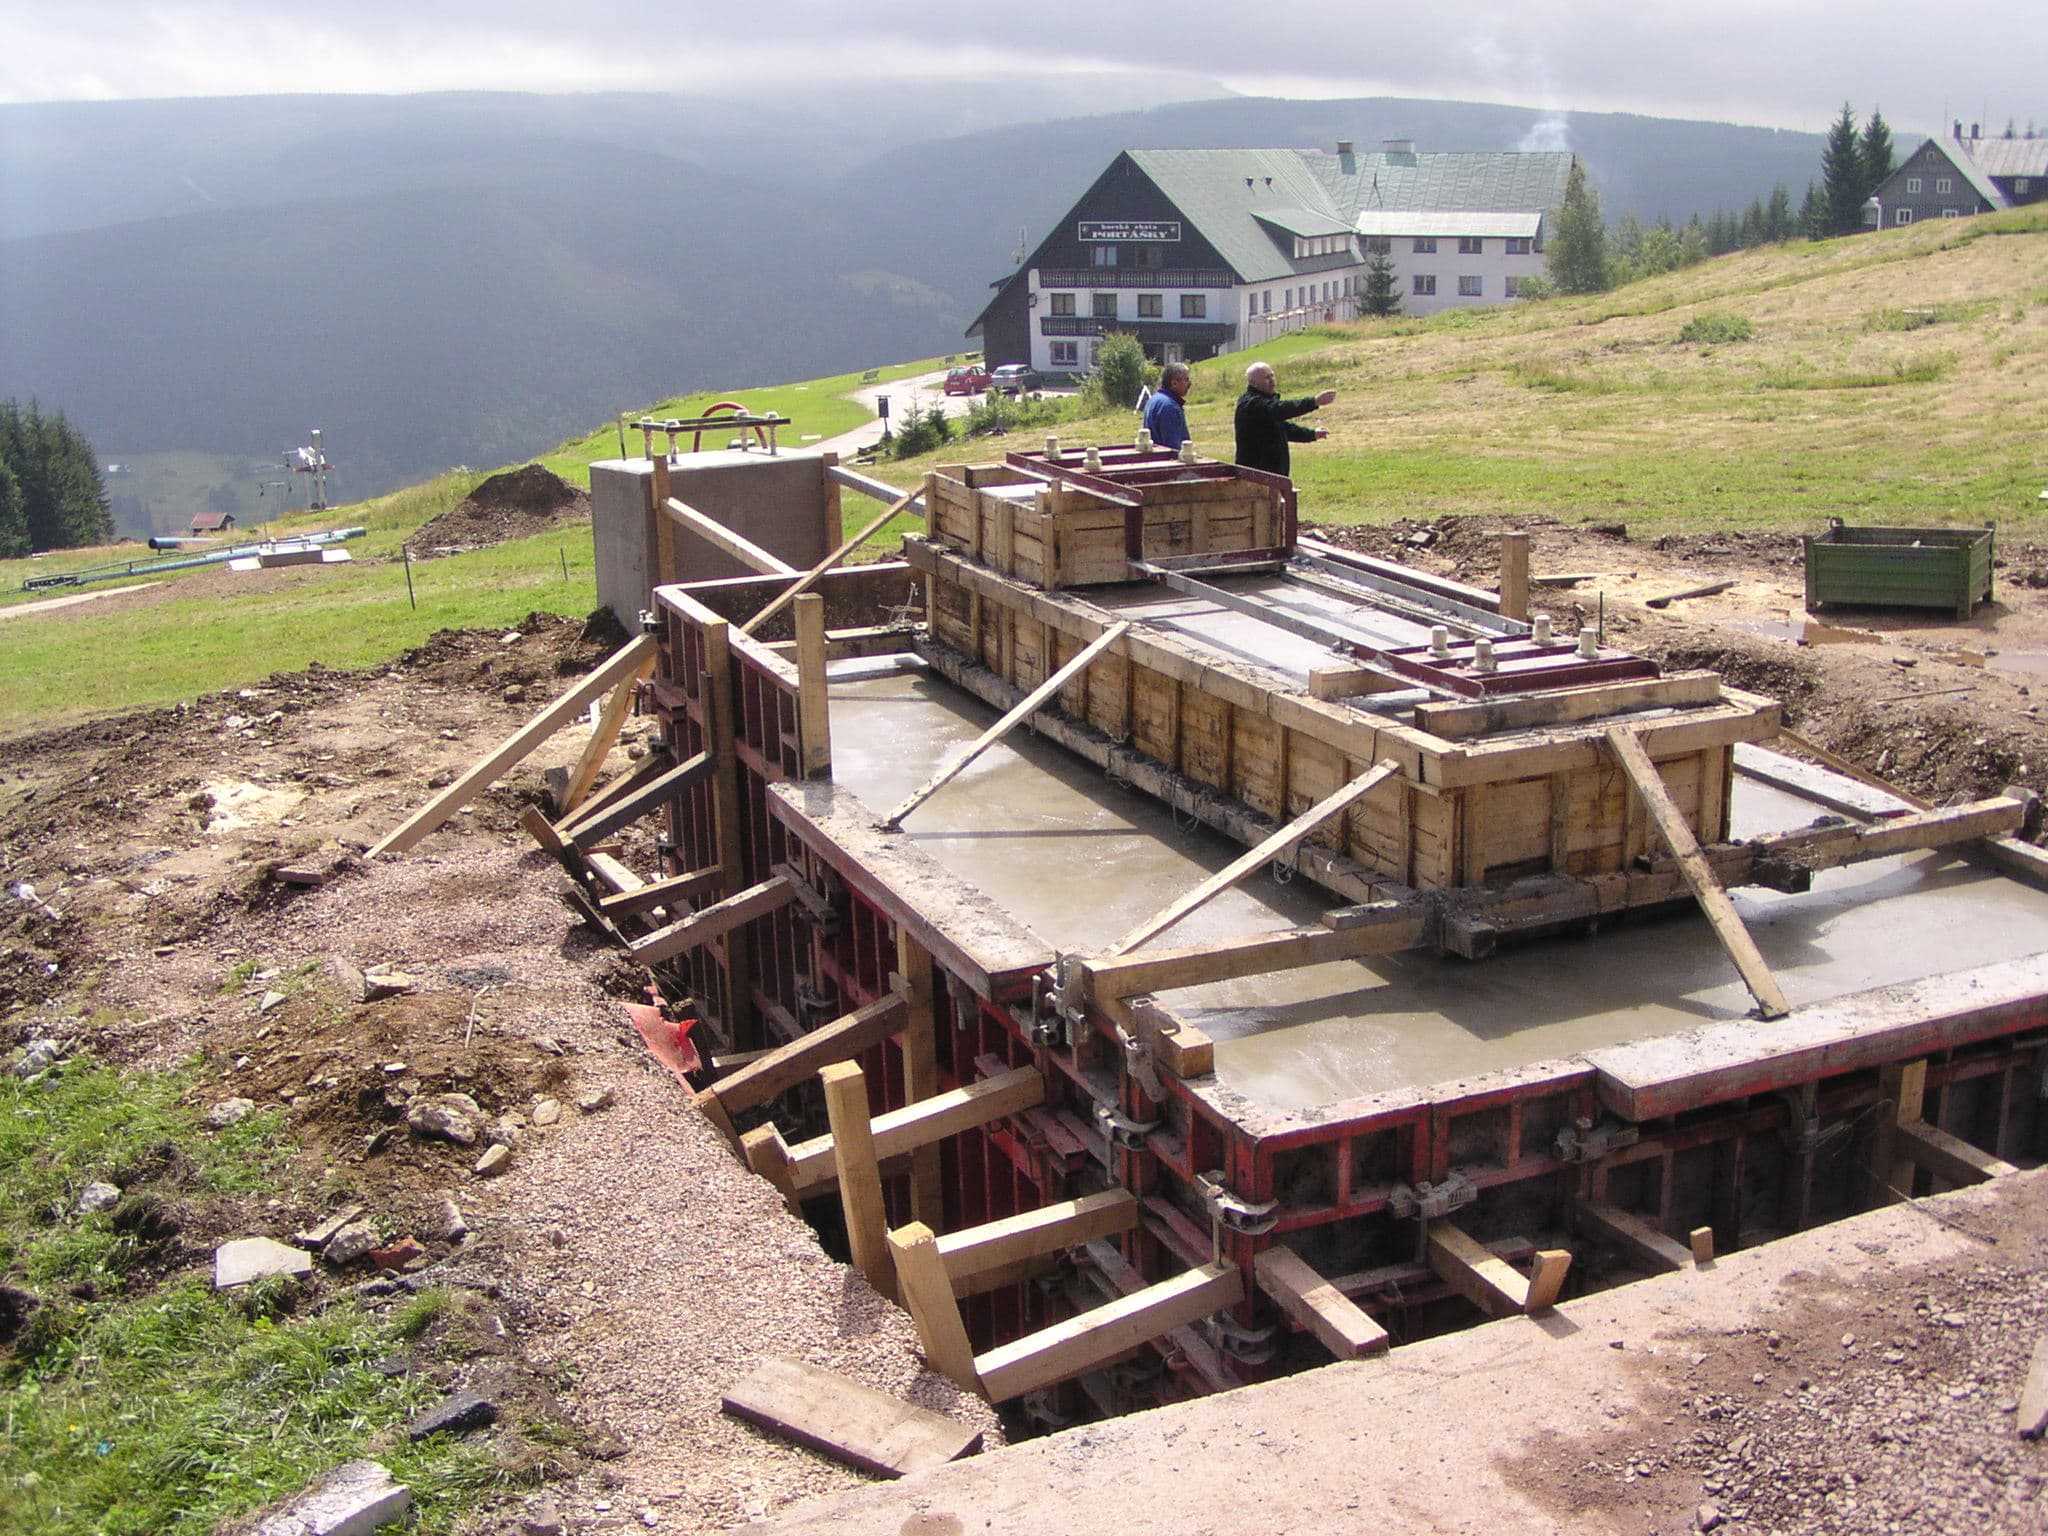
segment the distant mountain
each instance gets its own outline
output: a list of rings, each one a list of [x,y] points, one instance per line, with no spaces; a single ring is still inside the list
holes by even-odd
[[[1083,76],[1050,82],[890,82],[797,104],[650,96],[299,97],[0,108],[0,395],[38,396],[82,425],[106,459],[187,450],[269,461],[320,425],[349,499],[394,487],[455,462],[494,464],[529,455],[613,413],[683,389],[747,386],[961,349],[963,329],[1008,267],[1021,227],[1033,241],[1123,146],[1319,144],[1407,135],[1424,148],[1573,147],[1588,163],[1611,215],[1674,216],[1744,204],[1782,179],[1798,198],[1818,164],[1818,137],[1728,125],[1392,99],[1304,102],[1221,96],[1219,88],[1170,76]],[[1131,111],[1046,121],[1046,115],[1114,103]],[[1175,89],[1215,97],[1158,106]],[[204,497],[189,475],[175,495]]]

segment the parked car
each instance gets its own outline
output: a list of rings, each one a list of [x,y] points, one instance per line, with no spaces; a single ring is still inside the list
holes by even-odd
[[[1041,380],[1027,364],[1007,364],[998,367],[991,375],[989,387],[992,391],[1013,395],[1040,388]]]
[[[984,368],[977,366],[954,367],[947,373],[942,390],[947,395],[976,395],[990,388],[990,376]]]

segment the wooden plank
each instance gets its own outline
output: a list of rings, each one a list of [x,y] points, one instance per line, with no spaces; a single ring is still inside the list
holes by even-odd
[[[1107,1000],[1106,1007],[1114,1019],[1126,1028],[1134,1030],[1161,1070],[1182,1079],[1204,1076],[1214,1072],[1214,1043],[1212,1038],[1151,997]]]
[[[931,955],[902,924],[897,927],[897,978],[905,1008],[901,1044],[906,1102],[914,1103],[934,1097],[941,1091],[936,1052],[937,1029],[933,1006],[933,963]],[[912,1218],[936,1228],[943,1225],[944,1205],[940,1150],[936,1143],[916,1149],[911,1155],[910,1200]]]
[[[1502,617],[1527,622],[1530,612],[1530,585],[1529,574],[1530,536],[1525,533],[1509,533],[1501,535],[1499,555],[1500,560],[1499,611]]]
[[[1554,1307],[1568,1274],[1573,1259],[1568,1250],[1538,1250],[1534,1258],[1526,1308],[1529,1313],[1541,1313]]]
[[[1387,1351],[1390,1343],[1388,1332],[1291,1249],[1277,1244],[1257,1254],[1253,1268],[1258,1285],[1293,1320],[1311,1332],[1339,1360],[1362,1358]]]
[[[639,672],[657,653],[657,640],[643,633],[539,711],[529,721],[370,848],[367,857],[408,850],[585,709],[590,702]]]
[[[1658,610],[1666,608],[1673,602],[1714,595],[1728,590],[1736,584],[1731,580],[1720,580],[1697,585],[1647,600],[1645,607]]]
[[[705,749],[712,762],[711,794],[716,842],[726,892],[741,893],[745,878],[744,837],[736,739],[739,707],[732,673],[730,625],[724,620],[704,620],[700,626],[701,673],[700,681]],[[725,953],[725,1026],[731,1042],[738,1045],[758,1044],[761,1038],[755,1013],[751,943],[743,928],[735,928]]]
[[[865,1074],[852,1062],[839,1062],[824,1067],[819,1073],[835,1150],[839,1198],[853,1263],[882,1297],[895,1298],[894,1263],[887,1235],[884,1199],[871,1122]]]
[[[1572,723],[1640,710],[1696,707],[1720,703],[1723,693],[1719,674],[1696,670],[1648,679],[1553,690],[1486,700],[1419,703],[1414,709],[1414,724],[1440,738],[1451,739]]]
[[[903,996],[892,994],[846,1014],[786,1044],[763,1053],[704,1091],[715,1095],[728,1113],[738,1114],[770,1101],[817,1074],[826,1066],[854,1059],[902,1028],[908,1017],[908,1006]]]
[[[556,822],[556,832],[565,836],[571,834],[576,826],[634,792],[667,769],[670,761],[664,753],[652,753],[607,783],[588,798],[577,809],[562,817]]]
[[[881,825],[889,829],[898,826],[904,818],[1043,705],[1129,629],[1128,621],[1114,624],[1036,688],[998,722],[983,733],[963,753],[916,790],[882,820]]]
[[[568,846],[536,806],[529,805],[521,812],[520,825],[543,850],[559,858],[565,853]]]
[[[716,892],[722,887],[723,869],[712,867],[645,883],[626,891],[602,897],[599,902],[600,911],[612,917],[642,913],[662,907],[669,907]]]
[[[707,754],[700,753],[661,773],[636,790],[620,797],[588,816],[580,817],[561,830],[567,841],[579,848],[587,848],[661,807],[710,775],[713,766]]]
[[[1790,1006],[1726,893],[1700,851],[1697,840],[1672,801],[1655,766],[1637,737],[1625,728],[1615,727],[1607,731],[1607,740],[1667,847],[1671,851],[1702,909],[1757,1004],[1760,1016],[1767,1020],[1785,1016]]]
[[[945,1464],[982,1449],[983,1433],[885,1394],[847,1377],[798,1361],[775,1357],[763,1360],[747,1378],[722,1395],[723,1410],[851,1466],[892,1479]]]
[[[651,673],[657,658],[649,653],[639,669],[619,684],[606,701],[595,728],[567,781],[557,807],[558,818],[573,813],[590,792],[622,729],[636,694],[638,684]]]
[[[1952,1185],[1965,1186],[1984,1182],[2016,1171],[2014,1166],[1923,1120],[1917,1120],[1894,1127],[1893,1150],[1897,1156],[1927,1170],[1937,1178]]]
[[[1168,906],[1128,931],[1106,953],[1110,956],[1121,955],[1144,944],[1181,921],[1267,863],[1291,851],[1301,841],[1400,771],[1392,761],[1382,761],[1309,809]]]
[[[798,704],[801,777],[810,778],[830,775],[831,749],[827,644],[824,599],[815,593],[807,593],[795,599],[794,616],[798,678]]]
[[[672,497],[664,502],[664,512],[675,524],[758,574],[793,577],[799,574],[796,569],[734,530]]]
[[[1974,849],[2020,827],[2027,813],[2026,803],[1998,796],[1991,799],[1888,818],[1867,826],[1852,825],[1802,829],[1751,840],[1759,852],[1789,856],[1815,870],[1907,852],[1965,844]]]
[[[1383,692],[1403,691],[1415,687],[1413,683],[1379,667],[1368,665],[1344,665],[1314,668],[1308,674],[1308,691],[1315,699],[1328,701]]]
[[[1430,1222],[1426,1240],[1426,1258],[1432,1270],[1450,1287],[1493,1316],[1516,1315],[1525,1310],[1529,1292],[1528,1280],[1449,1221]]]
[[[651,933],[632,943],[627,951],[637,963],[655,965],[737,930],[747,923],[780,909],[794,899],[794,888],[787,879],[777,876],[751,887]]]
[[[1715,1240],[1713,1227],[1709,1225],[1692,1228],[1688,1235],[1689,1254],[1694,1266],[1703,1266],[1712,1263],[1715,1253]]]
[[[1016,1264],[1135,1228],[1139,1218],[1139,1201],[1128,1190],[1116,1189],[1068,1200],[938,1237],[936,1246],[954,1295],[971,1294],[989,1287],[980,1283]]]
[[[874,1118],[872,1129],[877,1157],[884,1161],[906,1155],[914,1149],[1038,1105],[1044,1098],[1043,1080],[1036,1068],[1023,1067],[955,1089]],[[791,1186],[799,1196],[820,1193],[836,1180],[836,1153],[831,1135],[805,1141],[789,1149]]]
[[[1669,1238],[1638,1216],[1607,1203],[1582,1199],[1574,1203],[1575,1218],[1580,1231],[1588,1232],[1621,1251],[1635,1265],[1650,1272],[1675,1271],[1686,1268],[1693,1258],[1688,1248]]]
[[[1423,903],[1389,902],[1351,910],[1352,925],[1336,930],[1324,927],[1292,929],[1214,944],[1101,959],[1080,958],[1074,961],[1089,994],[1098,1002],[1241,978],[1247,976],[1399,951],[1420,942],[1429,922]]]
[[[742,626],[741,634],[751,635],[805,593],[822,577],[839,564],[896,516],[907,510],[920,494],[914,490],[904,494],[882,513],[855,533]]]
[[[2048,1337],[2044,1337],[2035,1346],[2020,1397],[2016,1420],[2016,1432],[2023,1439],[2040,1439],[2048,1430]]]
[[[887,1234],[900,1298],[916,1326],[928,1366],[967,1391],[980,1393],[981,1386],[953,1284],[931,1228],[919,1220]]]
[[[1242,1273],[1233,1265],[1210,1264],[1147,1287],[978,1356],[975,1367],[991,1402],[1002,1402],[1098,1368],[1170,1330],[1195,1321],[1243,1300]]]

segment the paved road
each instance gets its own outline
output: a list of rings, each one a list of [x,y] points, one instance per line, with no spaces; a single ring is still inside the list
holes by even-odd
[[[942,389],[947,370],[943,370],[858,388],[850,396],[875,412],[877,396],[889,397],[891,421],[899,421],[914,404],[920,411],[936,411],[953,417],[963,416],[982,396],[947,396]],[[835,451],[844,458],[873,447],[882,437],[884,424],[878,417],[841,436],[804,446]],[[1048,394],[1069,393],[1065,391],[1046,390]]]

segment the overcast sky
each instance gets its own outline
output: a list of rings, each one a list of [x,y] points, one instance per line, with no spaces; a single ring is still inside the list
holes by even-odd
[[[874,78],[1142,68],[1219,81],[1244,92],[1299,96],[1414,95],[1720,119],[1819,129],[1843,99],[1880,106],[1894,123],[1929,128],[1949,116],[2048,121],[2040,26],[2043,0],[1864,0],[1723,0],[1717,4],[1640,0],[1521,0],[1512,6],[1456,0],[1410,5],[1184,0],[1037,0],[990,6],[971,0],[785,0],[754,13],[723,0],[693,26],[694,5],[630,0],[574,8],[525,0],[267,0],[88,0],[0,0],[0,101],[31,101],[294,92],[407,92],[437,90],[741,89],[791,83],[825,91],[836,74]]]

